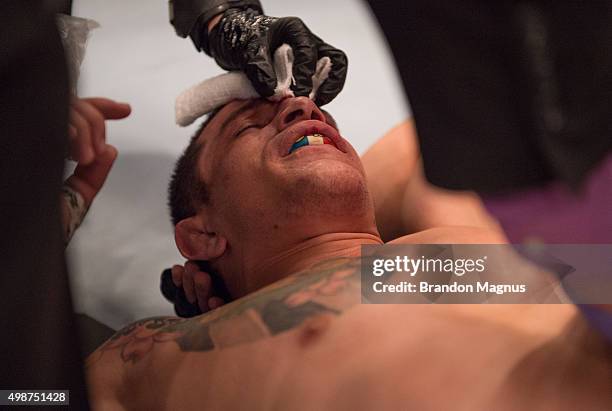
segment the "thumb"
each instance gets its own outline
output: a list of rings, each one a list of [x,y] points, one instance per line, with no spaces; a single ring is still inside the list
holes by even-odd
[[[87,98],[83,99],[92,105],[99,110],[106,119],[122,119],[129,116],[131,112],[131,106],[126,103],[122,103],[106,98],[96,97],[94,98]]]
[[[255,89],[261,97],[266,98],[272,96],[277,85],[277,78],[270,58],[265,48],[261,47],[256,54],[249,56],[244,71]]]
[[[115,147],[106,144],[104,151],[97,156],[93,162],[87,165],[83,165],[79,164],[76,168],[73,174],[65,183],[81,194],[85,202],[86,207],[90,206],[93,200],[102,187],[110,171],[118,153]]]
[[[322,43],[319,49],[319,58],[326,57],[330,58],[332,67],[328,77],[319,88],[316,98],[316,102],[319,107],[325,105],[331,101],[340,93],[344,86],[347,74],[348,62],[346,54],[342,51],[324,43]]]
[[[293,76],[295,80],[295,84],[291,87],[296,97],[301,96],[308,96],[312,89],[312,77],[315,72],[317,60],[317,50],[315,46],[316,39],[305,25],[300,19],[293,17],[285,17],[278,20],[271,25],[269,36],[270,36],[272,45],[279,45],[285,43],[290,45],[293,51],[294,58],[293,67]]]

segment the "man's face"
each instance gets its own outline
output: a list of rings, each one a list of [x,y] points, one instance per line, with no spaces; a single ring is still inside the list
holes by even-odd
[[[199,138],[199,143],[204,145],[198,162],[200,175],[208,187],[210,202],[209,208],[213,210],[216,219],[236,234],[243,236],[256,225],[260,231],[263,225],[288,228],[295,220],[325,215],[330,217],[347,215],[356,210],[361,214],[370,204],[365,181],[365,174],[358,155],[347,141],[341,137],[331,117],[322,113],[311,100],[302,97],[286,99],[280,102],[272,102],[265,100],[237,100],[228,104],[213,119]],[[323,136],[328,144],[304,146],[296,150],[291,150],[295,142],[303,136]]]

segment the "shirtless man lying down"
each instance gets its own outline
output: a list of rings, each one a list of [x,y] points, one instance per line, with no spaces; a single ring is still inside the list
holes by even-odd
[[[375,223],[374,210],[361,161],[349,143],[341,137],[329,118],[305,97],[274,103],[263,100],[235,101],[222,108],[197,135],[178,164],[170,197],[177,245],[188,260],[207,260],[223,279],[235,301],[202,316],[186,319],[169,317],[146,319],[124,328],[89,357],[87,368],[92,403],[98,409],[186,410],[191,409],[293,409],[538,410],[603,410],[612,408],[610,347],[585,324],[572,305],[360,305],[359,253],[361,244],[383,244]],[[440,226],[396,239],[391,243],[502,243],[505,237],[484,221],[481,227]],[[304,135],[309,143],[295,143]]]

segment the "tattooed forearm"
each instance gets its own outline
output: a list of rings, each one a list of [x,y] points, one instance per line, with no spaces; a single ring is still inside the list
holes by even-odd
[[[66,246],[69,243],[74,233],[83,220],[87,212],[87,208],[82,195],[65,184],[62,189],[62,195],[61,197],[63,202],[62,207],[64,230],[64,240]]]
[[[296,328],[309,318],[322,314],[338,315],[351,306],[359,303],[359,274],[360,264],[358,259],[339,259],[320,264],[209,313],[195,318],[183,319],[172,317],[157,317],[142,320],[128,326],[118,332],[92,355],[88,364],[94,363],[107,351],[118,351],[123,362],[135,363],[147,355],[156,344],[169,343],[177,344],[180,350],[186,352],[202,352],[230,347],[268,337]]]

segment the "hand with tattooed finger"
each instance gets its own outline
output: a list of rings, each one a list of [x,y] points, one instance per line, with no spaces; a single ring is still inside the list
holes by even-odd
[[[69,134],[69,157],[78,163],[73,175],[66,180],[62,194],[62,212],[66,245],[83,219],[94,198],[102,187],[117,156],[116,148],[106,143],[105,121],[111,119],[123,119],[131,113],[130,105],[103,98],[93,98],[81,99],[73,96],[70,107],[68,136]]]

